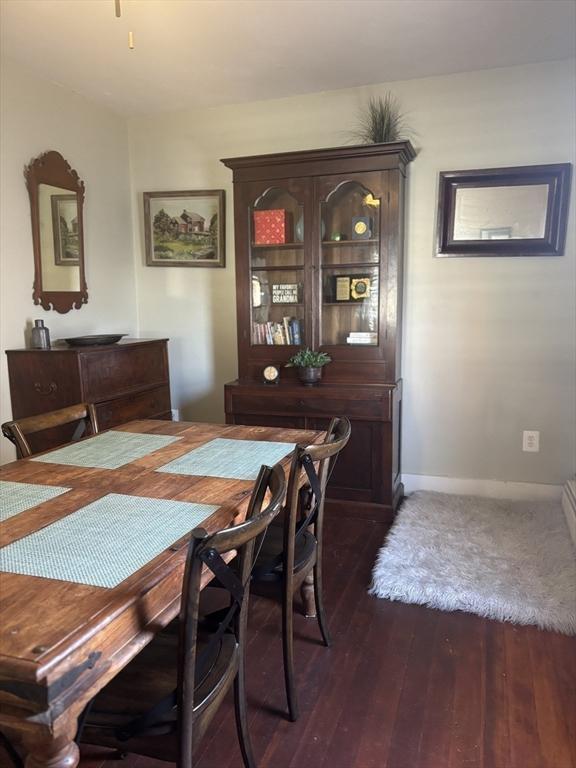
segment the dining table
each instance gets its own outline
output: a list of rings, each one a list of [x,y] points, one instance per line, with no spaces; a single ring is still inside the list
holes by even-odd
[[[140,419],[53,450],[0,466],[0,732],[25,755],[25,768],[75,768],[80,760],[76,738],[79,717],[88,703],[155,635],[178,615],[187,546],[191,530],[200,526],[210,533],[243,521],[260,464],[281,463],[287,474],[294,445],[322,442],[323,432],[256,426],[234,426]],[[201,585],[206,587],[212,576],[206,571]]]

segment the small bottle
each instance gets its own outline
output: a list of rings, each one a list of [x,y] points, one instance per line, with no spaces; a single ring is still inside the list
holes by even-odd
[[[49,329],[44,326],[44,320],[35,320],[35,327],[32,328],[31,335],[31,348],[36,349],[50,349],[50,340]]]

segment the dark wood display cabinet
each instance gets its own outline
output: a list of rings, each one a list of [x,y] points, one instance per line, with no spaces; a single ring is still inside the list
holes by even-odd
[[[171,419],[171,407],[167,339],[146,340],[128,339],[116,344],[85,347],[56,347],[46,350],[21,349],[7,351],[9,377],[13,418],[18,419],[51,411],[81,402],[95,403],[100,429],[104,430],[135,419]],[[28,438],[33,452],[45,450],[71,440],[74,425],[34,434]]]
[[[390,143],[228,159],[221,161],[233,171],[235,224],[239,378],[225,387],[227,423],[305,428],[325,428],[331,416],[346,415],[352,420],[352,438],[338,461],[329,486],[329,507],[363,517],[386,519],[392,515],[402,495],[400,456],[401,378],[400,363],[404,199],[406,167],[416,154],[409,142]],[[332,357],[319,385],[308,388],[298,383],[293,369],[282,367],[301,346],[324,350]],[[269,364],[281,367],[279,384],[264,384],[261,371]]]

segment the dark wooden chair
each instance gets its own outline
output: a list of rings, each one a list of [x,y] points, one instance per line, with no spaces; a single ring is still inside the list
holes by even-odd
[[[283,521],[269,527],[252,575],[251,589],[259,595],[280,595],[282,600],[282,630],[285,684],[290,720],[295,721],[299,714],[294,675],[293,644],[293,594],[300,588],[305,596],[312,575],[315,613],[306,610],[307,615],[316,615],[324,643],[327,647],[332,645],[324,609],[322,583],[322,549],[325,489],[339,452],[347,445],[351,431],[351,425],[346,417],[332,419],[323,445],[296,446],[291,465],[283,517]],[[306,475],[306,484],[300,488],[302,473]]]
[[[115,748],[119,750],[176,763],[179,768],[192,768],[193,752],[224,696],[233,685],[234,691],[236,722],[245,768],[255,768],[247,724],[245,689],[244,650],[247,624],[248,586],[255,555],[268,525],[281,509],[285,489],[284,472],[279,464],[273,468],[262,467],[251,498],[246,521],[234,527],[209,535],[202,529],[193,530],[188,550],[179,622],[156,636],[148,646],[98,694],[83,718],[81,741]],[[201,576],[204,566],[211,570],[219,584],[230,593],[230,604],[214,622],[200,620],[199,607]],[[228,566],[222,556],[234,550],[238,553],[233,568]],[[266,509],[261,509],[268,491]]]
[[[98,434],[98,422],[95,407],[91,404],[82,403],[53,411],[3,423],[1,427],[3,435],[17,447],[18,458],[25,458],[31,456],[33,452],[26,438],[27,435],[77,422],[78,426],[72,439],[77,439],[85,434]]]

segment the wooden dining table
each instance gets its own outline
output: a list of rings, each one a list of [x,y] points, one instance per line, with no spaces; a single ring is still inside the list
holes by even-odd
[[[178,615],[188,532],[112,588],[6,570],[0,572],[0,731],[26,754],[26,768],[74,768],[79,762],[79,751],[75,741],[78,718],[89,701],[164,627]],[[254,480],[158,471],[161,467],[216,439],[289,443],[281,462],[287,471],[293,444],[321,442],[322,432],[254,426],[233,426],[146,420],[115,427],[113,431],[179,438],[115,469],[59,463],[31,458],[0,466],[0,481],[41,486],[65,488],[61,494],[11,516],[0,523],[0,555],[12,544],[59,522],[110,494],[213,505],[214,511],[201,524],[209,533],[243,520]],[[98,554],[99,541],[94,539],[94,555]],[[127,527],[120,538],[131,536]],[[211,581],[207,572],[203,586]],[[86,438],[82,443],[99,438]]]

